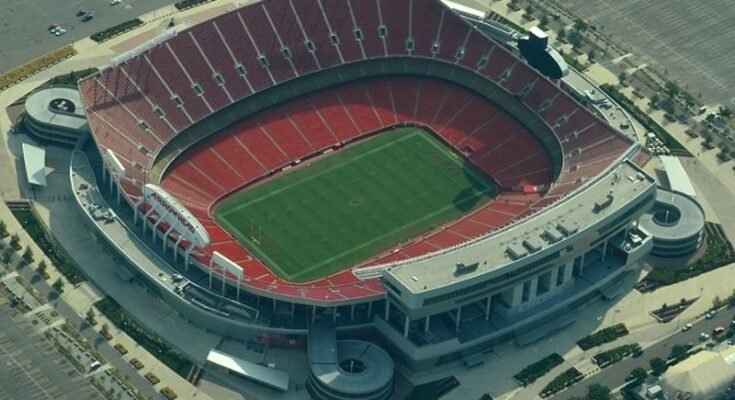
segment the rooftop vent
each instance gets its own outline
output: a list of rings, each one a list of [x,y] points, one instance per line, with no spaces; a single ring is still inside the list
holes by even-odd
[[[553,227],[549,227],[545,229],[543,234],[546,239],[551,243],[555,243],[561,241],[564,237],[564,236],[560,231]]]
[[[524,257],[528,255],[528,251],[521,245],[516,243],[512,243],[507,246],[507,252],[509,256],[512,260],[517,260]]]
[[[527,238],[522,241],[523,245],[529,252],[534,253],[542,249],[543,245],[542,244],[538,238]]]
[[[455,271],[454,275],[457,276],[463,275],[472,272],[476,271],[479,265],[479,261],[471,264],[457,263],[455,267]]]
[[[594,202],[593,211],[596,213],[608,207],[613,203],[614,197],[612,190],[611,192],[607,194],[604,198],[599,199]]]
[[[557,224],[556,228],[565,236],[570,236],[577,232],[579,228],[578,229],[578,224],[575,222],[571,222],[563,220],[562,220],[557,223]]]

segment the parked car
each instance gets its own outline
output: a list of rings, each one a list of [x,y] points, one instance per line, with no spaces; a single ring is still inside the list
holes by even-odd
[[[715,328],[714,327],[712,335],[715,336],[715,335],[719,335],[725,332],[726,329],[724,327],[720,326],[719,326]]]
[[[688,323],[682,327],[682,331],[687,331],[693,327],[694,326],[690,323]]]
[[[112,6],[120,4],[123,1],[121,0],[111,0],[110,5],[112,5]]]
[[[56,36],[60,36],[66,33],[67,32],[66,29],[60,26],[56,25],[52,25],[50,26],[49,27],[49,32],[52,34]]]
[[[708,340],[710,337],[710,335],[704,332],[700,333],[699,339],[702,341]]]

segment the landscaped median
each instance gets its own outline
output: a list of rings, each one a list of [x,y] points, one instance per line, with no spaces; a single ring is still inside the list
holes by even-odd
[[[95,303],[95,307],[104,315],[116,326],[123,331],[134,341],[172,370],[181,376],[185,378],[192,366],[191,362],[177,351],[166,344],[157,336],[141,326],[134,320],[115,302],[110,298],[107,297]],[[125,354],[129,351],[122,344],[118,343],[114,347],[121,354]]]
[[[625,325],[621,323],[601,330],[593,333],[579,340],[577,344],[583,351],[615,340],[620,337],[627,335],[629,332]]]
[[[608,84],[604,84],[599,87],[604,91],[626,110],[631,116],[635,118],[649,131],[654,133],[669,149],[681,152],[689,153],[687,149],[683,146],[672,136],[646,113],[640,109],[627,97],[614,86]]]
[[[525,387],[531,384],[557,366],[563,363],[564,361],[563,357],[556,353],[554,353],[537,362],[526,367],[520,372],[513,376],[513,378]]]
[[[640,351],[641,349],[640,345],[636,343],[621,346],[599,353],[592,357],[593,360],[598,367],[602,369],[607,367],[621,360],[637,351]]]
[[[77,264],[66,252],[51,234],[32,208],[25,210],[10,210],[26,232],[55,266],[66,278],[73,286],[84,282],[86,278]]]
[[[556,393],[569,387],[582,380],[584,376],[576,368],[572,367],[562,373],[555,378],[540,392],[540,397],[545,398],[551,396]]]
[[[53,51],[31,61],[12,69],[7,72],[0,75],[0,91],[20,82],[37,73],[65,59],[75,55],[77,52],[73,46],[69,45]]]
[[[99,43],[101,43],[111,39],[117,36],[132,30],[138,27],[143,25],[144,23],[140,18],[134,18],[136,19],[129,20],[104,30],[96,33],[90,36],[91,39]]]
[[[195,7],[203,4],[215,1],[216,0],[184,0],[175,3],[174,6],[180,11]]]

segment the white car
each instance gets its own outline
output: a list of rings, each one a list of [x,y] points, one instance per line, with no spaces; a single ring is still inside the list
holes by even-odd
[[[690,323],[687,324],[682,327],[682,331],[687,331],[693,327],[694,326]]]
[[[115,5],[121,4],[122,0],[111,0],[110,5],[114,6]]]
[[[708,340],[710,337],[710,335],[704,332],[703,331],[700,335],[700,340],[703,341]]]
[[[51,33],[58,37],[63,35],[68,31],[62,27],[57,27],[51,31]]]

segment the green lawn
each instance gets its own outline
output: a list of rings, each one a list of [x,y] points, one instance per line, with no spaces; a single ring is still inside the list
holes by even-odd
[[[236,194],[221,203],[214,211],[215,220],[262,260],[281,278],[294,282],[307,282],[333,274],[458,217],[488,202],[497,192],[492,182],[429,133],[415,128],[400,128],[347,148],[263,184]]]

